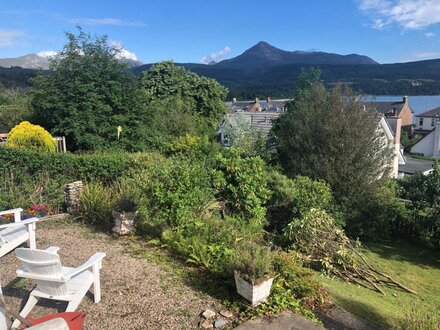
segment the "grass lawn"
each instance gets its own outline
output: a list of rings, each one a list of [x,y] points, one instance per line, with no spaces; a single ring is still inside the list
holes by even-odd
[[[397,328],[401,320],[414,310],[418,313],[437,315],[440,320],[440,252],[413,247],[405,243],[397,244],[371,244],[367,244],[369,251],[364,252],[372,265],[378,267],[404,285],[416,291],[418,295],[409,294],[398,289],[385,288],[386,296],[353,284],[349,284],[336,279],[332,279],[321,276],[317,276],[322,284],[328,288],[332,301],[337,305],[347,310],[379,325],[386,328]]]

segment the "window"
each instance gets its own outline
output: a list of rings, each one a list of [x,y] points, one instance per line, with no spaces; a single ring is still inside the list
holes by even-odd
[[[435,125],[435,118],[432,118],[431,121],[431,126],[434,127]]]
[[[419,126],[423,126],[423,118],[419,118]]]

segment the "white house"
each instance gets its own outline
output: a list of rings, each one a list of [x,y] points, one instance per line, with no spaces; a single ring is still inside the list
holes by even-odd
[[[415,144],[411,147],[411,152],[414,153],[422,154],[422,155],[436,158],[440,158],[440,118],[435,118],[433,129],[426,135]],[[427,118],[426,116],[422,118]]]
[[[416,122],[415,126],[416,130],[420,133],[424,133],[426,134],[434,129],[437,119],[439,119],[440,115],[440,107],[438,107],[417,115],[416,116]]]

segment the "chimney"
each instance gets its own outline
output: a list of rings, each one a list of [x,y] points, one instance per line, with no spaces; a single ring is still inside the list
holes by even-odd
[[[257,96],[255,99],[255,103],[259,103],[259,98]]]
[[[403,101],[405,104],[408,103],[408,96],[403,96]]]
[[[237,101],[238,100],[234,97],[232,100],[232,102],[234,105]]]
[[[266,98],[266,102],[269,103],[270,103],[271,99],[268,95]]]

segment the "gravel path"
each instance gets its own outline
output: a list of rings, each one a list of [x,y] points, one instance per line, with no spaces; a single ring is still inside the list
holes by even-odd
[[[37,224],[37,248],[44,249],[50,246],[60,246],[59,254],[64,266],[78,266],[84,262],[95,252],[105,252],[108,256],[104,259],[101,277],[102,301],[94,305],[91,294],[85,297],[77,310],[87,313],[85,329],[192,329],[197,328],[201,312],[208,308],[218,310],[222,309],[221,303],[209,295],[196,291],[177,278],[176,270],[171,267],[164,267],[159,263],[148,262],[146,258],[135,258],[132,253],[127,252],[127,240],[116,240],[102,233],[97,233],[86,227],[77,224],[49,221]],[[32,287],[32,283],[25,280],[17,280],[15,273],[19,263],[13,252],[0,259],[0,275],[6,301],[10,308],[19,311],[25,302]],[[36,317],[65,310],[66,304],[43,300],[33,310],[30,316]],[[163,253],[151,247],[141,249],[151,256]]]

